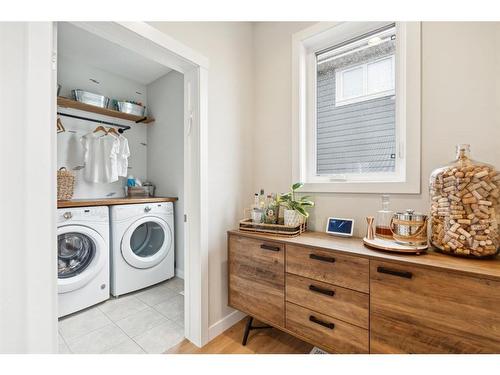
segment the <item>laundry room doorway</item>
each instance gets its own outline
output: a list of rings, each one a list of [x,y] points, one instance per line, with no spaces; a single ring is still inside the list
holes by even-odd
[[[100,331],[113,340],[98,347],[98,352],[113,352],[114,347],[154,353],[163,351],[161,345],[179,341],[170,327],[183,328],[182,336],[200,347],[208,341],[208,298],[207,199],[206,163],[207,157],[207,93],[208,59],[143,22],[54,22],[54,59],[57,63],[54,116],[58,121],[56,169],[67,168],[75,178],[72,200],[54,210],[59,230],[65,223],[72,226],[72,231],[57,239],[58,247],[62,246],[66,260],[59,259],[58,267],[68,276],[75,263],[82,274],[93,265],[91,257],[109,245],[110,299],[86,303],[92,305],[82,311],[72,307],[83,305],[74,299],[89,298],[87,292],[71,291],[75,295],[59,302],[69,314],[59,322],[59,347],[72,352],[88,352],[85,341],[94,342]],[[82,144],[86,137],[108,136],[114,132],[117,139],[126,138],[128,148],[126,169],[119,179],[89,177],[88,145]],[[92,247],[92,241],[86,241],[83,233],[100,214],[85,205],[109,207],[109,244]],[[147,112],[139,114],[138,119],[121,115],[123,105],[146,107]],[[97,109],[82,105],[78,95],[89,95],[88,100],[110,100]],[[83,333],[84,319],[102,322]],[[152,196],[146,199],[142,196],[141,187]],[[105,289],[104,282],[95,284]],[[81,249],[81,256],[74,248]]]

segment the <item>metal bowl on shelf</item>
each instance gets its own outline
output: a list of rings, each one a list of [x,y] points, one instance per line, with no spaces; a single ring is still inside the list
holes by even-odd
[[[140,105],[122,101],[117,101],[118,110],[121,112],[133,115],[140,116],[144,116],[145,114],[146,107]]]
[[[102,95],[97,94],[78,89],[72,90],[73,96],[75,100],[85,104],[96,106],[102,108],[107,108],[109,103],[110,99]]]

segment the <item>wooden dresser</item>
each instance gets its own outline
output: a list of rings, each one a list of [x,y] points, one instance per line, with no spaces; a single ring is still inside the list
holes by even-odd
[[[403,255],[374,251],[363,246],[361,239],[333,237],[323,233],[309,232],[293,239],[235,231],[229,231],[228,238],[229,305],[275,327],[331,352],[344,353],[500,353],[500,259],[490,260],[461,259],[430,251],[424,255]]]

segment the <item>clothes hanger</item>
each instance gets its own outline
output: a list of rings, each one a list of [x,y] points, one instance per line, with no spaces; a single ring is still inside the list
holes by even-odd
[[[111,134],[117,137],[121,136],[120,135],[116,130],[117,129],[112,128],[109,128],[107,132],[109,134]]]
[[[103,126],[99,126],[95,128],[93,132],[94,133],[96,133],[100,131],[105,132],[103,133],[108,134],[108,132]]]
[[[59,117],[57,120],[57,133],[65,132],[66,130],[63,125],[61,120],[60,119]]]

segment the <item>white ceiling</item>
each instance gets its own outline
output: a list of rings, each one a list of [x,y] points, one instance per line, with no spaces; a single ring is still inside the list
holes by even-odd
[[[152,82],[171,71],[171,69],[154,61],[145,58],[138,54],[91,33],[65,22],[58,22],[58,53],[64,56],[79,60],[84,63],[103,70],[146,85]]]

